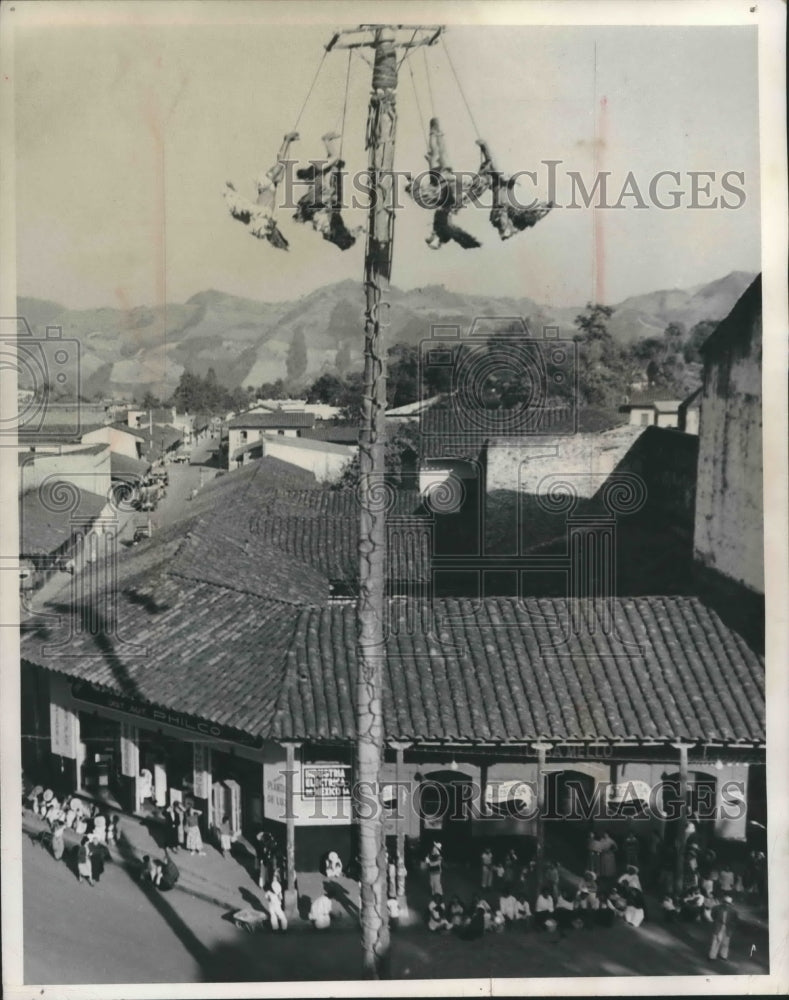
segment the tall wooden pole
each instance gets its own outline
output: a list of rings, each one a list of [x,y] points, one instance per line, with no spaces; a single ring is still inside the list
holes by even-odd
[[[545,856],[544,845],[545,781],[545,772],[547,753],[551,748],[551,744],[539,742],[531,745],[537,752],[537,785],[536,790],[537,794],[536,841],[536,872],[537,892],[541,891],[543,881]]]
[[[694,744],[679,743],[673,745],[680,753],[679,784],[680,814],[675,844],[675,892],[679,894],[683,891],[688,818],[689,811],[688,802],[688,751]]]
[[[383,752],[382,681],[384,658],[385,544],[385,459],[386,353],[382,338],[381,312],[390,281],[394,222],[393,176],[396,123],[395,91],[397,82],[396,50],[387,28],[374,29],[374,68],[367,126],[367,137],[370,198],[364,277],[366,295],[363,418],[360,439],[360,471],[361,501],[359,547],[358,651],[356,779],[365,796],[377,795]],[[369,979],[387,975],[389,940],[386,882],[387,870],[383,817],[379,808],[371,817],[366,810],[357,814],[359,841],[362,940],[364,973]]]
[[[295,854],[295,837],[294,786],[295,756],[296,744],[290,742],[286,743],[286,770],[285,774],[286,804],[286,884],[285,902],[290,907],[295,908],[296,871]]]
[[[357,608],[357,662],[356,713],[357,735],[355,778],[361,794],[353,796],[358,836],[361,902],[361,921],[364,974],[372,979],[387,975],[389,937],[387,901],[387,861],[380,793],[380,778],[383,750],[382,682],[385,659],[385,575],[386,509],[385,458],[386,350],[382,340],[382,311],[390,282],[394,232],[395,194],[394,164],[398,52],[436,43],[444,29],[440,26],[367,24],[336,33],[327,46],[328,52],[335,48],[372,48],[374,57],[366,136],[370,200],[364,271],[365,311],[364,386],[360,440],[359,598]],[[375,816],[369,816],[365,800],[372,796],[380,803]]]

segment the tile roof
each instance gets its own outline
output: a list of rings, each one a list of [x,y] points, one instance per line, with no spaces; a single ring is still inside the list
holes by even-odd
[[[96,422],[81,422],[57,424],[51,423],[37,427],[35,420],[31,418],[28,423],[23,423],[19,425],[18,438],[20,443],[40,445],[70,443],[80,443],[83,435],[107,425]]]
[[[431,636],[403,630],[389,636],[384,674],[383,712],[387,737],[437,741],[612,740],[668,741],[676,739],[760,743],[764,740],[764,669],[762,660],[710,610],[696,598],[648,597],[614,600],[616,632],[629,646],[599,631],[587,639],[567,625],[569,612],[583,608],[577,601],[539,599],[446,600],[435,602],[436,625]],[[305,611],[295,631],[288,682],[279,703],[275,735],[281,738],[350,739],[355,738],[356,628],[354,607],[336,606]]]
[[[137,438],[143,439],[147,439],[147,428],[145,431],[141,428],[133,427],[124,422],[115,422],[110,425],[113,429],[127,433]]]
[[[339,444],[357,445],[359,439],[360,427],[355,424],[329,424],[323,422],[303,432],[301,436],[302,440],[312,440],[327,441]]]
[[[329,566],[323,567],[316,558],[300,558],[298,552],[290,553],[296,558],[282,559],[283,547],[272,544],[267,537],[237,530],[224,516],[215,516],[209,522],[195,525],[177,556],[170,565],[168,572],[188,580],[203,582],[273,600],[298,605],[327,603],[329,595]]]
[[[111,452],[111,475],[116,476],[144,476],[152,465],[149,461],[132,458],[117,452]]]
[[[109,503],[108,497],[92,493],[78,488],[69,482],[60,480],[49,480],[45,487],[28,490],[20,498],[20,546],[22,555],[41,555],[53,553],[70,541],[75,531],[77,521],[94,521]]]
[[[670,404],[678,406],[681,401],[674,399],[670,392],[665,388],[652,386],[645,389],[633,391],[627,399],[627,402],[620,406],[620,412],[625,412],[634,407],[649,407],[655,404],[660,403]]]
[[[325,440],[309,439],[302,437],[288,437],[263,433],[260,439],[286,447],[316,452],[327,453],[351,457],[355,454],[356,448],[346,444],[340,444]]]
[[[764,740],[764,670],[762,660],[696,598],[650,597],[616,600],[613,614],[619,635],[630,647],[598,631],[591,639],[572,634],[566,619],[578,602],[543,599],[444,600],[435,603],[434,634],[393,634],[388,641],[383,703],[386,737],[430,741],[525,742],[533,739],[666,742],[680,738],[712,742],[761,744]],[[167,560],[147,564],[144,544],[136,551],[137,573],[124,580],[117,596],[117,634],[92,635],[89,629],[71,630],[66,622],[69,656],[56,655],[57,628],[45,622],[22,630],[23,659],[115,693],[172,708],[258,736],[350,741],[355,737],[356,625],[354,607],[300,608],[204,580],[187,579],[169,571]],[[70,604],[49,604],[49,610],[71,613]],[[172,536],[167,543],[169,553],[178,555],[178,540]],[[550,646],[566,634],[571,635],[565,646]]]
[[[315,414],[298,411],[276,411],[269,413],[256,413],[240,414],[230,420],[228,426],[234,428],[310,428],[315,424]]]
[[[111,692],[183,712],[255,735],[265,734],[271,726],[285,668],[285,657],[300,610],[275,601],[266,601],[243,592],[167,575],[152,578],[150,571],[127,583],[117,598],[117,634],[90,635],[88,629],[76,630],[67,636],[68,656],[44,650],[47,642],[58,642],[58,630],[45,624],[22,633],[23,659]],[[67,601],[61,606],[50,604],[48,609],[60,611],[68,629],[71,609]]]

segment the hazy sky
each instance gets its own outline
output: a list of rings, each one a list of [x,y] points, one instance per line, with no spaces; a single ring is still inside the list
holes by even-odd
[[[332,281],[362,276],[362,242],[344,254],[307,228],[282,219],[292,250],[286,255],[253,238],[228,215],[221,195],[226,178],[251,197],[253,178],[273,161],[282,134],[292,127],[331,30],[325,26],[207,25],[91,25],[74,23],[53,27],[20,27],[15,34],[18,294],[53,299],[72,307],[121,306],[181,301],[208,287],[263,300],[291,299]],[[748,27],[625,28],[455,27],[445,37],[477,124],[506,171],[537,170],[539,196],[547,196],[547,173],[539,161],[559,160],[559,202],[568,201],[567,171],[579,171],[590,185],[595,168],[610,171],[614,202],[630,170],[647,200],[652,176],[661,169],[680,172],[683,206],[673,211],[635,208],[631,197],[620,210],[557,209],[534,229],[502,244],[483,212],[465,211],[457,221],[484,239],[484,248],[467,252],[452,246],[435,253],[423,243],[430,230],[430,215],[411,203],[399,213],[393,282],[405,288],[438,282],[457,290],[528,296],[555,305],[581,304],[597,293],[609,303],[657,288],[688,287],[739,269],[756,271],[760,267],[756,29]],[[417,113],[408,61],[400,71],[397,168],[418,172],[424,165],[423,121],[431,112],[428,77],[454,166],[471,170],[477,163],[475,135],[441,46],[410,57],[423,119]],[[342,111],[347,53],[328,55],[293,151],[306,159],[322,155],[320,135],[337,124]],[[350,169],[365,166],[364,129],[370,70],[361,59],[353,57],[343,153]],[[720,176],[727,171],[744,172],[745,204],[737,210],[687,208],[693,171],[715,171],[710,194],[721,196]]]

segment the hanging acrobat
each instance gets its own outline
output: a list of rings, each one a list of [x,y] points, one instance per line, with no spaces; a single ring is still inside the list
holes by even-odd
[[[485,179],[484,184],[492,190],[492,206],[489,218],[491,223],[498,231],[501,239],[505,240],[526,229],[532,227],[549,213],[553,206],[552,202],[534,202],[531,206],[524,207],[519,204],[513,194],[516,178],[506,176],[495,169],[488,146],[484,140],[478,139],[476,144],[480,147],[481,161],[477,176]]]
[[[277,226],[275,215],[277,188],[284,174],[291,143],[299,139],[298,133],[292,132],[285,135],[275,164],[260,175],[256,183],[257,189],[257,198],[254,204],[239,194],[231,182],[227,181],[224,196],[231,215],[248,226],[250,233],[255,237],[266,240],[277,249],[288,250],[288,242]]]
[[[469,181],[464,177],[459,177],[447,163],[446,152],[438,118],[430,118],[430,126],[427,158],[429,169],[426,184],[420,184],[417,189],[411,184],[406,188],[420,206],[434,211],[432,232],[425,242],[432,249],[438,249],[452,240],[465,249],[477,248],[482,245],[475,237],[453,224],[450,217],[466,205],[472,195],[479,193],[475,187],[476,176]]]
[[[353,246],[361,229],[350,230],[345,224],[340,211],[342,204],[342,171],[345,163],[340,157],[339,144],[341,137],[339,133],[331,132],[321,137],[326,147],[326,160],[312,162],[309,166],[296,170],[298,180],[309,181],[308,191],[298,200],[297,210],[293,217],[297,221],[303,223],[311,222],[314,230],[321,233],[324,239],[334,244],[344,251]]]

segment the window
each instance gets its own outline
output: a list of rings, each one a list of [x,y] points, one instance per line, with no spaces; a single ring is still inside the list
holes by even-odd
[[[240,432],[240,439],[242,443],[246,443],[248,439],[248,433],[245,429]]]
[[[640,416],[640,423],[642,426],[651,425],[651,414],[648,412],[643,412]]]

